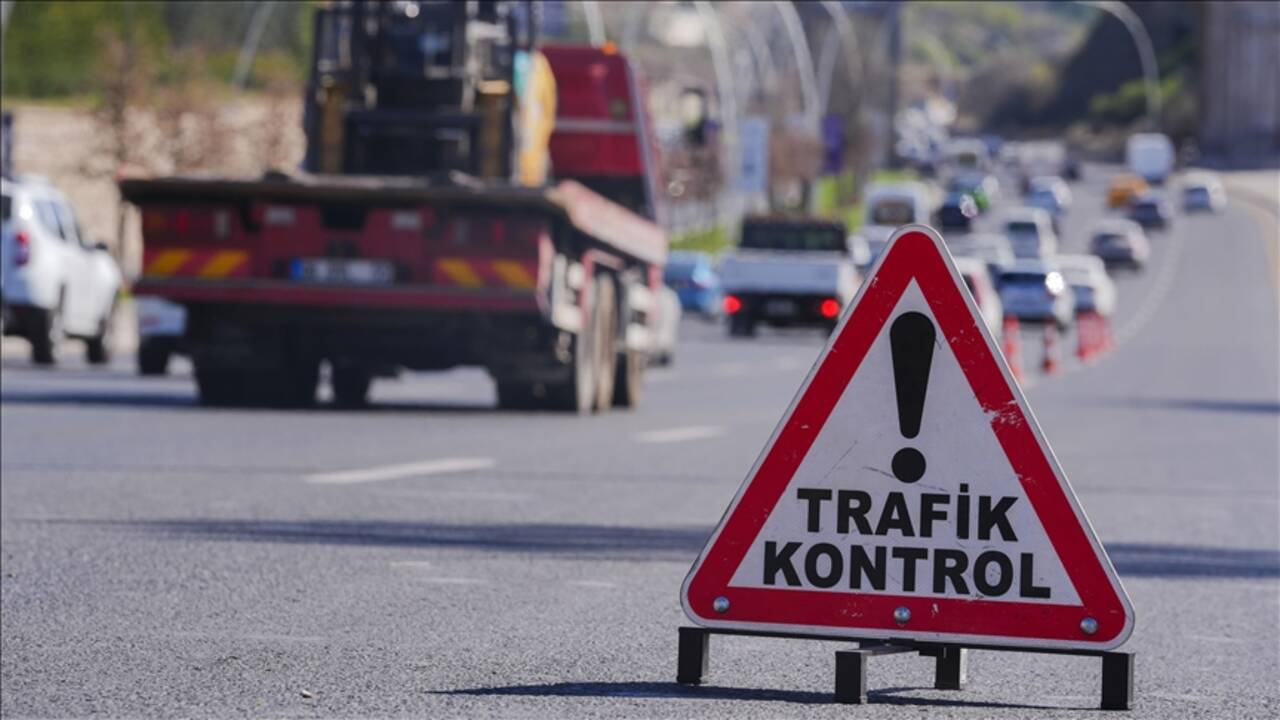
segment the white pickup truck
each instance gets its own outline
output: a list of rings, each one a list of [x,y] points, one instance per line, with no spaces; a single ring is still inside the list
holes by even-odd
[[[744,219],[739,245],[722,259],[719,270],[730,336],[752,336],[760,323],[776,326],[814,326],[833,329],[842,310],[853,298],[862,280],[847,244],[844,226],[840,223],[808,218],[757,217]]]

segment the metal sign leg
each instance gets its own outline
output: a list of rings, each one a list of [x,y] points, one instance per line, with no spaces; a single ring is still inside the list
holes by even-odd
[[[1135,653],[1117,652],[1102,653],[1102,671],[1101,710],[1128,710],[1132,708],[1135,660]]]
[[[944,690],[962,690],[967,680],[967,651],[964,647],[948,646],[940,647],[935,657],[935,689]]]
[[[701,684],[708,670],[709,664],[709,646],[711,633],[705,629],[690,627],[679,627],[678,663],[677,682],[681,684],[692,685]]]
[[[835,652],[835,701],[839,703],[854,704],[863,704],[867,702],[867,685],[866,664],[870,653],[861,649]]]

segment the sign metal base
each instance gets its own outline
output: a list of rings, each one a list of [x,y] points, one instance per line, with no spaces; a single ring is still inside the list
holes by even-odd
[[[834,698],[837,703],[863,704],[867,702],[867,664],[872,656],[913,652],[935,659],[935,690],[962,690],[967,678],[967,651],[971,649],[1007,652],[1095,656],[1102,659],[1101,710],[1130,710],[1132,705],[1136,653],[1082,649],[1060,649],[975,645],[963,645],[856,639],[818,635],[762,632],[682,626],[679,631],[677,683],[695,686],[702,683],[709,670],[710,638],[712,634],[834,641],[847,643],[856,641],[858,648],[836,651]]]

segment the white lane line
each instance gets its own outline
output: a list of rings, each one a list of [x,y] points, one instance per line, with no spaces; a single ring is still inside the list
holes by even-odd
[[[725,430],[722,426],[687,426],[642,432],[635,435],[635,441],[641,443],[667,443],[706,439],[720,436],[724,434]]]
[[[490,468],[496,466],[496,461],[491,458],[446,458],[437,460],[334,472],[312,474],[305,476],[306,482],[314,484],[350,484],[382,481],[410,477],[465,472]]]

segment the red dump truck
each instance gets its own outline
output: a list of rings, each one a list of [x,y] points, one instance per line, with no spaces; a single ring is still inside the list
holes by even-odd
[[[376,4],[358,2],[317,11],[315,54],[304,119],[308,146],[302,172],[247,179],[181,177],[121,179],[122,195],[141,209],[145,260],[133,292],[181,303],[188,312],[183,344],[192,357],[201,402],[210,405],[307,405],[315,401],[322,363],[327,363],[335,402],[350,406],[365,403],[372,378],[401,369],[430,370],[466,365],[485,367],[495,380],[500,406],[585,412],[638,404],[658,306],[655,297],[667,251],[667,237],[655,222],[651,140],[639,79],[626,59],[609,48],[540,46],[513,2]]]

